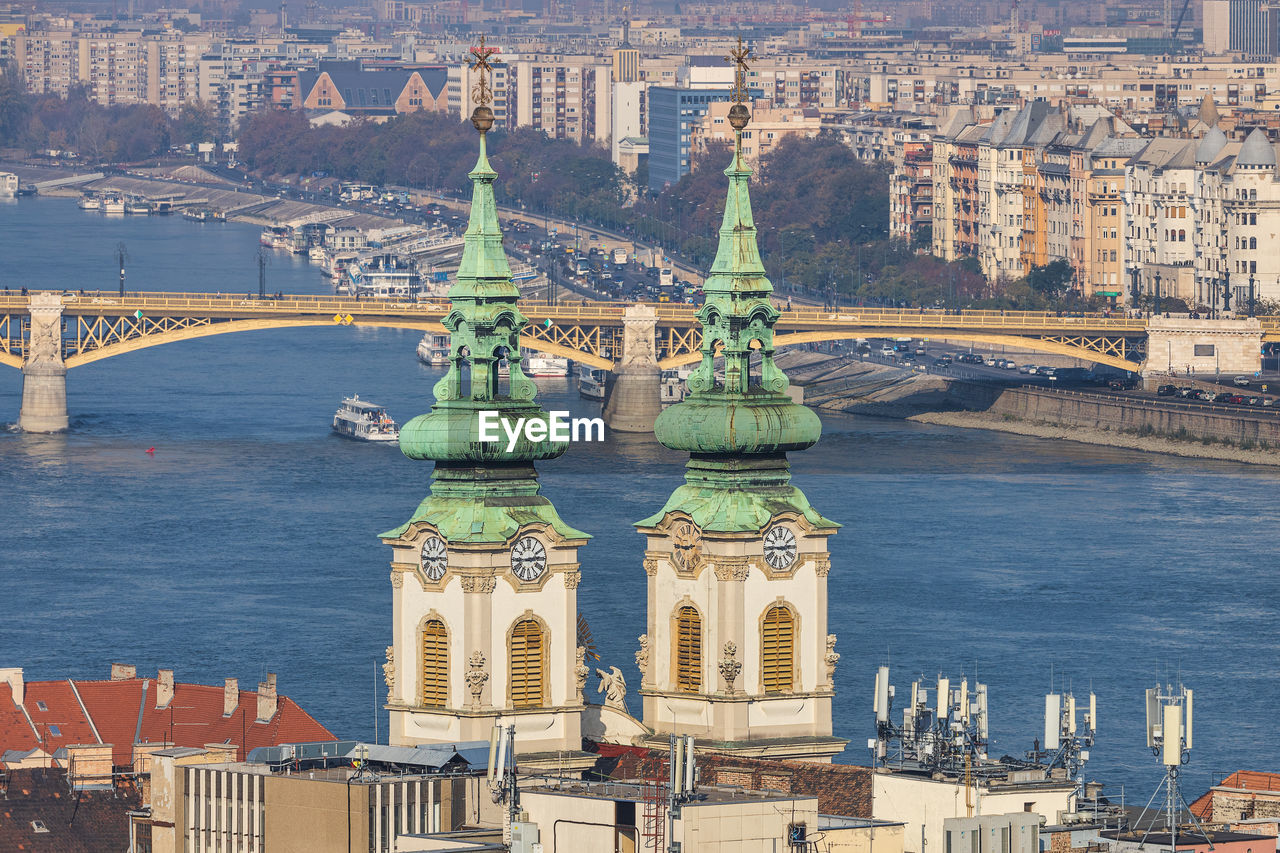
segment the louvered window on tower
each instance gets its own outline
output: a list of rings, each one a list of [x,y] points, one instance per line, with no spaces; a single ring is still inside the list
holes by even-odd
[[[544,663],[544,642],[540,625],[535,620],[525,620],[516,624],[512,633],[510,647],[510,696],[513,707],[518,708],[540,707],[543,703]]]
[[[784,606],[779,605],[771,608],[766,612],[762,627],[762,674],[765,693],[792,691],[793,687],[794,618],[792,612]]]
[[[697,610],[691,606],[680,607],[677,615],[676,648],[676,689],[682,692],[698,692],[701,688],[702,652],[701,619]]]
[[[429,620],[424,625],[422,631],[422,679],[421,704],[426,707],[446,707],[448,702],[448,641],[447,630],[440,620]]]

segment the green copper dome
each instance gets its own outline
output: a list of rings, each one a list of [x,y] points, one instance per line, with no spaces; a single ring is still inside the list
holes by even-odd
[[[429,413],[415,417],[402,427],[399,439],[402,454],[411,459],[435,462],[430,492],[407,522],[381,535],[384,540],[398,539],[418,521],[431,524],[450,543],[505,543],[527,524],[545,524],[567,539],[586,540],[590,536],[565,524],[548,498],[541,496],[534,461],[554,458],[566,452],[567,441],[551,441],[550,416],[535,402],[536,386],[523,372],[520,332],[529,322],[518,308],[518,292],[505,254],[492,184],[497,176],[487,160],[486,131],[493,125],[493,112],[482,103],[473,114],[473,123],[480,132],[479,158],[469,176],[473,186],[471,209],[459,271],[449,294],[452,308],[442,322],[451,335],[448,371],[434,387],[436,402]],[[540,424],[544,440],[531,440],[527,435],[531,424]],[[504,423],[514,432],[523,420],[517,439],[512,442]],[[506,358],[509,376],[501,375],[500,366]]]
[[[787,377],[774,362],[774,325],[780,314],[770,299],[773,290],[760,257],[749,192],[750,170],[741,161],[741,132],[738,128],[733,161],[725,171],[729,184],[717,253],[704,288],[705,302],[697,313],[703,332],[701,363],[687,381],[691,394],[685,401],[663,411],[654,424],[658,441],[672,449],[695,453],[759,454],[801,450],[816,444],[821,432],[820,421],[813,412],[786,397]],[[752,351],[761,356],[759,383],[749,374]],[[715,356],[724,356],[725,372],[723,382],[715,378]]]
[[[733,161],[725,172],[729,185],[717,253],[704,288],[705,300],[697,315],[703,331],[700,363],[688,380],[689,396],[681,403],[664,410],[655,422],[655,435],[665,447],[690,453],[684,484],[675,491],[660,512],[636,524],[641,528],[653,528],[672,512],[688,514],[701,529],[723,532],[762,531],[778,514],[790,512],[803,516],[816,527],[832,529],[839,526],[813,509],[802,492],[791,484],[786,452],[807,449],[819,440],[822,423],[813,411],[792,401],[787,395],[788,379],[774,361],[774,325],[781,314],[770,298],[772,290],[760,256],[749,194],[750,171],[741,160],[742,131],[751,116],[740,102],[732,107],[729,118],[737,134]],[[751,376],[750,361],[754,352],[760,356],[760,375]],[[724,376],[718,380],[715,370],[716,357],[724,358]]]
[[[448,371],[434,388],[437,402],[430,413],[413,418],[400,431],[400,449],[410,459],[452,463],[512,463],[554,458],[564,453],[568,442],[529,442],[522,437],[509,451],[506,433],[498,428],[499,441],[480,441],[481,412],[496,412],[500,419],[513,423],[519,419],[546,421],[547,415],[534,401],[537,386],[523,373],[519,332],[529,323],[518,307],[518,294],[503,247],[493,187],[497,175],[487,160],[486,135],[481,132],[479,158],[469,176],[473,185],[473,197],[463,254],[454,286],[450,290],[451,310],[442,322],[452,336]],[[500,376],[500,360],[508,358],[509,378]]]

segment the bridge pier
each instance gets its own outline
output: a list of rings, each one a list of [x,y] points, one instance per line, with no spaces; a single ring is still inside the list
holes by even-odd
[[[25,360],[22,368],[23,380],[23,393],[18,425],[23,432],[50,433],[65,431],[69,425],[66,401],[66,368],[63,360],[62,297],[59,293],[39,292],[30,295],[30,329]]]
[[[639,433],[652,432],[655,420],[661,411],[660,388],[661,374],[656,355],[656,335],[657,313],[650,305],[631,305],[623,313],[623,343],[622,352],[614,372],[608,379],[608,389],[603,414],[606,425],[611,429],[621,432]]]

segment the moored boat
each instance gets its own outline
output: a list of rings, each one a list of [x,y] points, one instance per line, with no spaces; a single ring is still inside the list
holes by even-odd
[[[95,196],[87,195],[81,198],[78,203],[79,208],[83,210],[98,211],[102,209],[102,201]]]
[[[605,372],[601,369],[580,365],[577,383],[580,396],[589,399],[603,401],[605,397]]]
[[[446,334],[440,334],[427,332],[417,346],[417,356],[422,363],[434,366],[443,366],[448,364],[450,349],[450,336]]]
[[[537,354],[526,357],[524,364],[524,374],[533,377],[564,377],[568,375],[569,369],[569,362],[568,358]]]

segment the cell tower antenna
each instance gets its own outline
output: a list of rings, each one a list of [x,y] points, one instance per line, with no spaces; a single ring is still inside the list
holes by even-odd
[[[1178,819],[1185,808],[1196,829],[1209,843],[1208,849],[1213,851],[1214,845],[1180,791],[1180,768],[1189,762],[1193,743],[1193,691],[1180,683],[1175,688],[1171,682],[1146,690],[1146,716],[1147,744],[1165,768],[1165,775],[1156,788],[1136,824],[1140,827],[1162,789],[1165,794],[1164,808],[1165,825],[1169,835],[1169,851],[1177,851]],[[1149,823],[1139,842],[1139,849],[1143,848],[1153,827]]]

